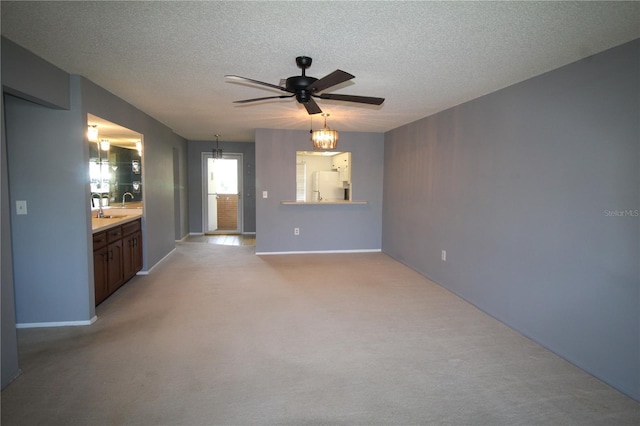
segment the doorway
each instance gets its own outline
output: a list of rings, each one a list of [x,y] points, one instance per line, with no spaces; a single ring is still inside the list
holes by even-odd
[[[242,201],[242,154],[224,153],[222,158],[213,158],[212,153],[203,153],[203,228],[204,234],[238,234],[242,232],[242,212],[243,208]]]

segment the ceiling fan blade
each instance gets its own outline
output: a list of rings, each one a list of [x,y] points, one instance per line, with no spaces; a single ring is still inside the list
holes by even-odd
[[[344,101],[360,103],[376,105],[380,105],[384,102],[384,98],[373,97],[359,96],[352,95],[330,94],[322,94],[318,95],[313,95],[315,96],[324,99]]]
[[[233,101],[233,103],[246,103],[264,100],[272,99],[285,98],[289,98],[295,96],[295,95],[291,94],[293,95],[287,95],[273,96],[257,98],[247,99],[245,100]]]
[[[229,78],[234,79],[246,81],[253,83],[280,90],[285,91],[287,91],[285,87],[283,87],[276,85],[244,77],[235,75],[225,75],[225,78]]]
[[[311,98],[310,98],[308,102],[302,104],[305,106],[305,107],[309,115],[317,114],[322,113],[322,111],[315,101]]]
[[[316,81],[307,87],[307,89],[313,92],[319,92],[324,90],[335,85],[339,84],[354,78],[355,76],[341,70],[337,70]]]

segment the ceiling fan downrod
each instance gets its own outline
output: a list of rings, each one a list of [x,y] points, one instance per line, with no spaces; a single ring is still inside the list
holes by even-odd
[[[302,69],[302,76],[306,76],[305,70],[311,66],[312,62],[312,58],[304,56],[298,56],[300,57],[296,57],[296,63],[298,67]]]

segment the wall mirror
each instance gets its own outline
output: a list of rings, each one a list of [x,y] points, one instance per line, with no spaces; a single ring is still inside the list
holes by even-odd
[[[296,202],[352,201],[352,183],[351,179],[352,163],[351,152],[315,151],[296,151]]]
[[[88,128],[97,132],[97,136],[88,134],[91,207],[96,208],[100,205],[113,207],[142,208],[143,204],[142,156],[143,140],[143,135],[134,131],[95,116],[88,114],[87,119]]]

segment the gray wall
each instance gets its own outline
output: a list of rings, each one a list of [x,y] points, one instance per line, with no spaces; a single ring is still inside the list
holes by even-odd
[[[383,251],[418,271],[570,361],[636,399],[640,399],[640,338],[639,217],[640,160],[639,109],[640,44],[638,40],[388,132],[385,136]],[[447,262],[441,261],[441,250],[447,250]]]
[[[9,93],[33,100],[39,100],[42,104],[55,108],[68,108],[70,104],[69,76],[61,70],[23,49],[14,43],[2,37],[1,42],[2,67],[1,71],[3,92],[2,103],[2,225],[2,279],[1,294],[2,308],[1,345],[2,385],[3,389],[18,373],[17,342],[15,326],[15,301],[13,271],[13,260],[11,242],[11,222],[10,218],[12,210],[9,199],[9,184],[5,115],[5,98],[4,93]]]
[[[378,133],[339,132],[339,151],[352,151],[352,172],[353,200],[369,201],[364,205],[283,205],[280,201],[295,200],[296,188],[296,151],[311,150],[310,132],[303,130],[287,130],[257,129],[256,134],[256,209],[257,213],[256,230],[256,253],[311,251],[368,250],[381,250],[383,162],[384,144],[383,135]],[[300,236],[294,236],[294,227],[300,227]],[[261,198],[264,190],[268,191],[268,199]]]
[[[66,109],[70,108],[69,85],[69,74],[47,62],[4,37],[0,38],[2,59],[2,76],[3,92],[53,108]]]
[[[196,141],[188,140],[188,149],[189,221],[189,232],[196,234],[203,232],[202,203],[203,190],[202,186],[202,152],[210,153],[215,145],[215,141]],[[226,153],[238,153],[243,154],[243,232],[252,233],[256,231],[255,182],[255,144],[251,142],[227,142],[219,141],[219,147]]]
[[[188,179],[188,156],[187,145],[180,140],[174,143],[173,154],[174,192],[174,206],[177,206],[175,210],[174,226],[175,232],[175,239],[177,242],[189,234],[188,225],[188,189],[187,185]],[[174,138],[181,138],[174,134]]]
[[[4,389],[19,373],[17,343],[17,336],[15,326],[15,313],[11,241],[10,213],[7,165],[6,144],[4,117],[4,100],[2,100],[2,107],[0,111],[2,122],[1,145],[1,163],[0,167],[1,179],[1,214],[2,219],[0,235],[1,239],[1,262],[0,315],[1,339],[0,343],[1,353],[0,363],[1,371],[1,388]]]
[[[143,176],[145,211],[143,223],[144,247],[143,269],[148,270],[175,248],[174,216],[177,209],[186,216],[186,196],[183,205],[174,206],[174,187],[186,187],[186,182],[174,182],[172,170],[174,149],[185,154],[186,140],[176,135],[167,127],[81,76],[60,77],[64,73],[21,48],[3,40],[2,61],[3,67],[2,84],[5,91],[27,99],[7,96],[5,124],[8,157],[13,267],[17,323],[87,322],[94,316],[90,213],[89,208],[88,151],[86,140],[86,114],[90,113],[144,134]],[[11,206],[15,205],[15,200],[28,200],[28,215],[16,216]],[[60,91],[50,86],[66,86],[68,99],[59,99]],[[55,109],[49,107],[58,104],[69,109]],[[4,75],[5,65],[13,71]],[[4,50],[5,43],[13,48]],[[178,176],[187,176],[183,170]],[[7,218],[3,215],[3,228]],[[31,102],[41,98],[38,104]]]
[[[66,110],[56,110],[8,95],[5,99],[6,128],[8,155],[13,265],[17,322],[28,324],[50,322],[87,321],[94,316],[92,276],[89,266],[92,259],[89,241],[90,220],[87,213],[88,205],[85,169],[85,149],[81,133],[74,135],[74,130],[81,132],[81,116]],[[16,215],[15,204],[17,200],[27,200],[27,215]],[[75,103],[78,99],[77,92],[73,97]]]

